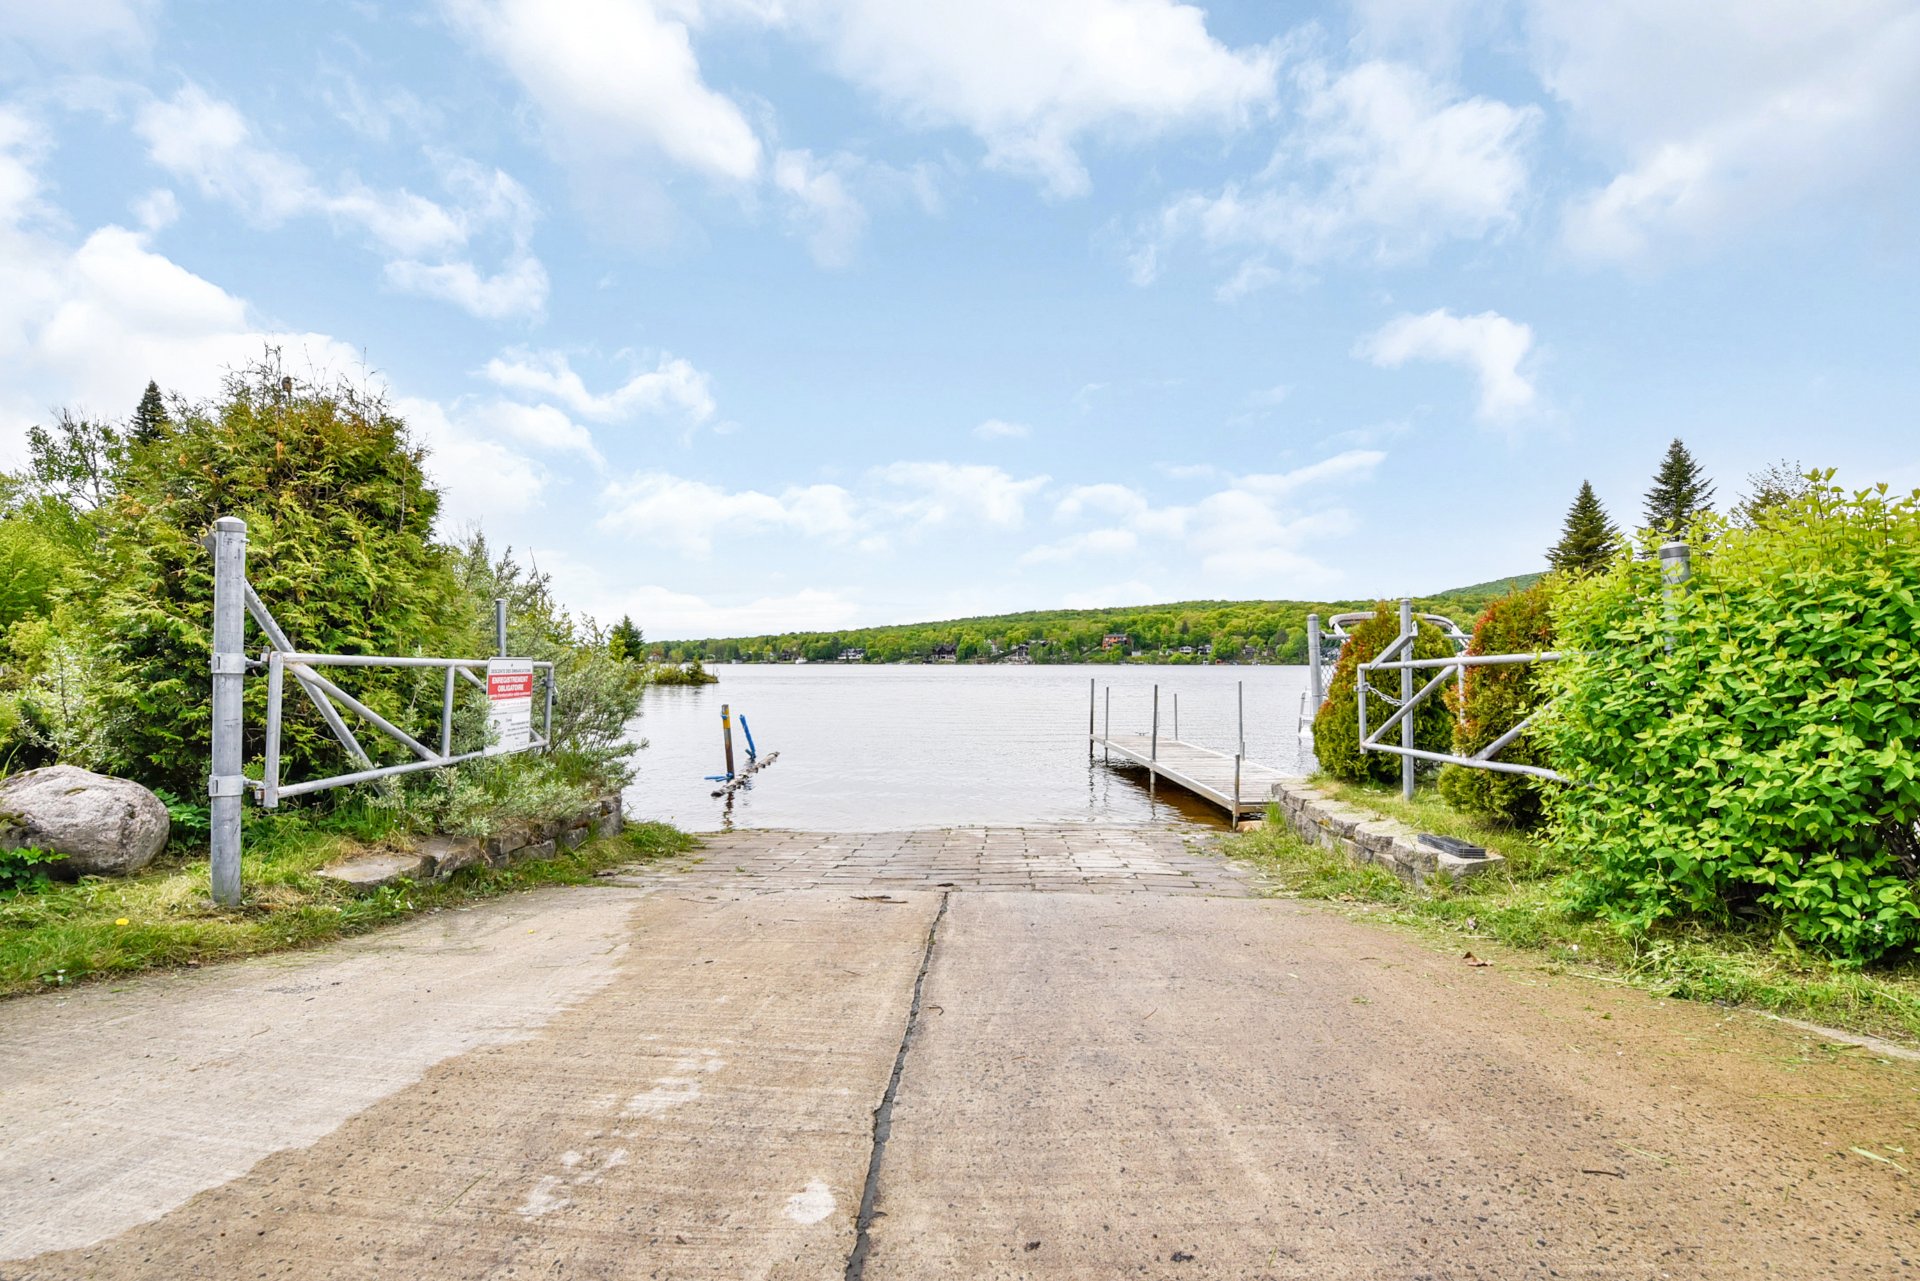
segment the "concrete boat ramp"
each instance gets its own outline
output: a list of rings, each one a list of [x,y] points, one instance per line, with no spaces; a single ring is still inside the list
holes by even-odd
[[[696,857],[577,887],[504,898],[324,949],[0,1002],[0,1278],[790,1278],[811,1281],[1013,1278],[1890,1278],[1915,1276],[1920,1068],[1743,1014],[1559,975],[1496,954],[1491,968],[1316,906],[1263,896],[1258,876],[1173,830],[1070,827],[855,834],[740,833],[712,839]]]

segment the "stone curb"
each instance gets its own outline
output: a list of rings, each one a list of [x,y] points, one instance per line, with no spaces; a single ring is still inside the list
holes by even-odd
[[[1276,784],[1269,796],[1284,820],[1306,841],[1342,852],[1355,863],[1373,863],[1387,868],[1402,878],[1418,885],[1437,875],[1450,880],[1479,873],[1504,864],[1504,857],[1490,850],[1484,859],[1466,859],[1431,848],[1418,840],[1419,832],[1403,823],[1336,800],[1304,782]]]
[[[590,839],[615,835],[624,828],[620,797],[615,793],[595,800],[587,808],[567,818],[543,824],[512,824],[484,839],[441,835],[428,838],[410,853],[373,855],[321,869],[318,875],[360,892],[400,881],[446,881],[461,870],[474,866],[506,867],[523,861],[553,858],[559,851],[576,849]]]

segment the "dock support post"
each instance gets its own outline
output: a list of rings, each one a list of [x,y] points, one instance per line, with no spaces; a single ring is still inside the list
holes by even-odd
[[[1231,817],[1230,828],[1235,831],[1239,830],[1241,807],[1241,776],[1242,754],[1236,754],[1234,760],[1233,812]]]
[[[1324,690],[1321,657],[1321,625],[1318,613],[1310,613],[1307,617],[1307,643],[1309,667],[1309,690],[1313,711],[1316,715],[1324,697]]]
[[[1411,599],[1403,599],[1400,603],[1400,633],[1405,640],[1397,657],[1404,663],[1414,659],[1416,646]],[[1403,798],[1409,801],[1413,800],[1415,789],[1415,759],[1411,756],[1402,756],[1402,784]],[[1402,709],[1412,702],[1413,695],[1413,672],[1411,668],[1402,666],[1400,695]],[[1415,745],[1415,715],[1405,715],[1401,724],[1401,740],[1403,748],[1413,749]]]
[[[728,704],[723,703],[721,709],[725,755],[725,773],[730,782],[735,776],[734,752],[730,708]]]
[[[1102,753],[1103,757],[1103,763],[1110,761],[1110,750],[1109,746],[1111,733],[1111,688],[1109,685],[1105,692],[1105,704]]]
[[[1237,715],[1237,745],[1239,754],[1244,757],[1245,751],[1244,726],[1244,681],[1238,681],[1236,691]]]
[[[1173,730],[1176,741],[1180,741],[1179,721],[1178,710],[1178,695],[1176,691],[1172,696],[1172,704]]]
[[[212,735],[209,782],[210,830],[210,893],[215,904],[228,907],[239,904],[241,893],[241,808],[244,785],[242,724],[245,663],[244,644],[247,531],[244,521],[232,516],[216,519],[209,542],[214,564],[211,673]]]
[[[1157,763],[1157,746],[1159,719],[1159,689],[1156,683],[1153,688],[1152,727],[1150,745],[1150,766]]]
[[[1094,750],[1096,699],[1096,678],[1089,677],[1089,760],[1093,760]]]

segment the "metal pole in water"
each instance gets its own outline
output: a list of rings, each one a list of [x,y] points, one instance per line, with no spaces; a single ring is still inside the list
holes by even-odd
[[[1110,761],[1110,748],[1106,745],[1110,742],[1111,730],[1111,686],[1105,690],[1105,703],[1102,753],[1103,757],[1103,763]]]
[[[215,521],[210,542],[214,563],[214,586],[211,673],[213,721],[209,785],[210,807],[210,888],[213,901],[222,906],[237,906],[241,893],[241,807],[244,784],[242,769],[246,530],[243,520],[224,516]]]
[[[1152,730],[1150,745],[1150,763],[1157,762],[1157,746],[1159,719],[1159,694],[1158,685],[1154,684],[1153,691]]]
[[[1172,696],[1173,730],[1176,742],[1180,740],[1178,709],[1178,695],[1176,691]]]
[[[494,602],[495,610],[496,657],[507,657],[507,626],[506,599],[497,597]]]
[[[726,777],[731,780],[735,774],[734,753],[730,709],[728,704],[722,703],[721,713],[725,754]]]
[[[1232,830],[1238,830],[1240,821],[1241,807],[1241,777],[1242,755],[1236,754],[1234,761],[1234,772],[1233,811],[1230,823]]]
[[[1094,751],[1096,698],[1096,678],[1089,679],[1089,761],[1093,759]]]
[[[1238,732],[1237,739],[1239,754],[1244,757],[1245,751],[1244,728],[1244,681],[1238,681],[1236,691]]]
[[[1315,713],[1324,699],[1321,656],[1321,625],[1318,613],[1310,613],[1307,618],[1308,653],[1309,663],[1309,691]]]
[[[1404,800],[1412,801],[1415,790],[1415,758],[1402,755],[1402,788]],[[1414,637],[1414,626],[1411,599],[1403,599],[1400,603],[1400,629],[1402,637]],[[1413,699],[1413,673],[1411,668],[1403,667],[1401,671],[1401,705],[1404,709]],[[1401,722],[1402,747],[1411,749],[1415,746],[1414,715],[1406,715]],[[1414,659],[1415,642],[1408,638],[1399,657],[1403,663]]]

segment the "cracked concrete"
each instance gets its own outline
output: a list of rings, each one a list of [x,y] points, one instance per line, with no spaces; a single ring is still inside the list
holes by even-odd
[[[313,952],[0,1004],[0,1041],[10,1049],[0,1106],[0,1277],[844,1277],[858,1242],[864,1184],[874,1174],[865,1281],[945,1278],[1894,1277],[1918,1275],[1920,1068],[1753,1017],[1499,963],[1487,969],[1306,904],[1262,898],[1244,870],[1168,831],[1043,828],[837,836],[753,832],[711,839],[700,856],[585,887],[513,897]],[[874,1125],[899,1068],[883,1153]]]

